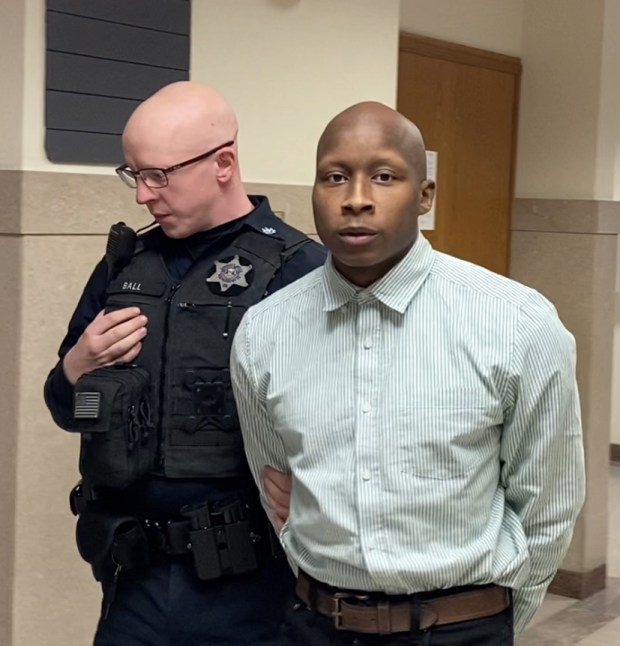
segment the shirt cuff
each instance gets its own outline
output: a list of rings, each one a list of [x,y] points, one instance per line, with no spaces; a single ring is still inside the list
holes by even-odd
[[[515,634],[521,633],[527,626],[542,603],[547,589],[553,577],[550,578],[537,585],[527,586],[513,590],[513,611]]]

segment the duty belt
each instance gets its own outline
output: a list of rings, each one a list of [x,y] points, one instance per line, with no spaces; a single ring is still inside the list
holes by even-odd
[[[105,503],[105,497],[95,496],[93,491],[79,483],[71,493],[70,502],[74,514],[78,515],[77,540],[81,556],[92,565],[97,580],[101,580],[103,566],[108,555],[118,569],[142,569],[148,567],[152,555],[162,553],[172,556],[191,554],[198,578],[208,580],[250,572],[269,559],[283,556],[283,552],[266,518],[256,509],[257,503],[244,502],[245,496],[235,494],[219,501],[186,506],[172,519],[152,519],[110,511]]]
[[[233,500],[215,505],[201,505],[183,507],[181,514],[186,519],[165,521],[145,519],[141,521],[151,549],[173,555],[192,554],[198,577],[203,580],[215,579],[227,574],[240,574],[254,570],[258,567],[258,558],[265,550],[263,543],[269,543],[267,536],[262,536],[251,529],[243,504],[237,497]]]
[[[487,617],[500,613],[510,606],[510,593],[507,588],[495,585],[430,598],[426,595],[397,596],[392,601],[389,595],[376,595],[352,591],[341,591],[316,581],[300,570],[296,586],[296,594],[308,607],[322,615],[332,618],[336,629],[371,634],[385,634],[424,631],[432,627]]]

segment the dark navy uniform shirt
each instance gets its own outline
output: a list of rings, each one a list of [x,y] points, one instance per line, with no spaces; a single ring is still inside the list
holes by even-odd
[[[213,262],[247,226],[266,235],[277,236],[279,220],[272,211],[266,196],[249,196],[254,208],[249,214],[206,231],[197,233],[184,239],[165,238],[162,254],[170,274],[180,280],[197,260]],[[154,476],[141,480],[122,492],[118,497],[118,506],[125,511],[137,511],[145,515],[160,516],[174,514],[184,505],[208,499],[218,494],[236,490],[242,485],[239,478],[209,479],[169,479]],[[50,410],[58,412],[63,416],[70,415],[73,396],[73,387],[66,378],[61,364],[63,357],[75,344],[86,327],[105,306],[108,279],[107,274],[107,264],[103,258],[95,268],[86,285],[68,326],[68,331],[59,349],[59,361],[49,375],[45,385],[45,399]],[[300,247],[276,273],[266,289],[269,294],[294,281],[324,263],[327,252],[323,246],[314,241]]]

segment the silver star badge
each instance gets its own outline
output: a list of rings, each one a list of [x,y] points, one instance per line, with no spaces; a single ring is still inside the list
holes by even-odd
[[[276,233],[276,229],[272,227],[265,226],[260,230],[264,233],[268,235],[272,235]]]
[[[205,280],[208,282],[219,283],[222,292],[226,292],[231,286],[249,287],[245,277],[248,272],[252,270],[252,265],[243,266],[240,261],[239,255],[235,255],[232,260],[227,262],[215,261],[215,272]]]

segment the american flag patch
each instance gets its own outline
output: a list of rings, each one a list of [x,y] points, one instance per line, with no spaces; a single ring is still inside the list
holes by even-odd
[[[76,392],[74,400],[74,419],[99,419],[101,400],[101,393],[97,392]]]

